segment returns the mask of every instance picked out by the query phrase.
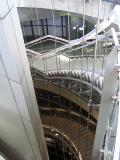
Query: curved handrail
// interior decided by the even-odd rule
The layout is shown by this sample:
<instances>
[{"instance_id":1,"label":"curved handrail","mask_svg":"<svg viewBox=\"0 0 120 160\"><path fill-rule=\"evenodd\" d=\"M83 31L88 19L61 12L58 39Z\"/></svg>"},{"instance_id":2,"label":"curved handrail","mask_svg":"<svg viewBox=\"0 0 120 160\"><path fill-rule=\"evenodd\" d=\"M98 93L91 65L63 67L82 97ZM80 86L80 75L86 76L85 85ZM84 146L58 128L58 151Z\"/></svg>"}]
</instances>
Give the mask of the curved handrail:
<instances>
[{"instance_id":1,"label":"curved handrail","mask_svg":"<svg viewBox=\"0 0 120 160\"><path fill-rule=\"evenodd\" d=\"M48 82L45 86L45 82L39 82L35 80L33 80L34 86L35 88L47 91L52 92L61 96L69 100L70 100L80 106L86 111L88 112L89 111L88 102L87 102L80 97L81 96L76 95L71 92L71 93L67 90L61 87L61 89L59 86L51 84L48 84ZM98 117L98 111L94 110L93 111L92 115L97 121Z\"/></svg>"},{"instance_id":2,"label":"curved handrail","mask_svg":"<svg viewBox=\"0 0 120 160\"><path fill-rule=\"evenodd\" d=\"M81 38L69 41L69 44L67 44L61 47L55 49L55 51L53 51L49 52L42 56L45 58L49 58L48 57L52 56L58 52L59 52L65 49L70 47L71 49L74 45L75 46L87 41L88 40L94 39L93 40L96 38L96 28L94 29L83 37L81 37ZM120 21L116 21L118 14L118 10L120 10L120 6L118 5L116 5L112 11L106 19L101 23L100 24L98 28L98 34L103 31L107 28L113 23L115 22L119 24L117 25L120 25L119 22ZM104 37L103 35L102 39ZM98 39L99 41L99 38Z\"/></svg>"},{"instance_id":3,"label":"curved handrail","mask_svg":"<svg viewBox=\"0 0 120 160\"><path fill-rule=\"evenodd\" d=\"M58 138L61 138L62 141L65 140L65 143L67 141L67 145L69 145L70 148L73 150L73 152L78 160L78 151L74 143L67 136L64 132L60 131L52 126L46 125L44 123L43 127L44 129L49 129L49 132L48 132L50 134L52 132L53 135L53 132L58 133L59 134L59 137ZM61 138L62 135L62 138ZM45 130L44 131L45 131ZM46 133L46 132L45 132Z\"/></svg>"},{"instance_id":4,"label":"curved handrail","mask_svg":"<svg viewBox=\"0 0 120 160\"><path fill-rule=\"evenodd\" d=\"M55 111L55 112L63 112L66 113L66 112L69 112L72 115L76 116L76 117L80 117L85 120L85 121L88 122L88 117L85 117L84 115L80 115L80 114L74 112L73 111L67 110L66 109L58 109L58 108L43 107L43 106L38 108L40 108L40 110L43 110L47 112L48 111L54 112ZM96 123L94 121L91 120L89 121L90 125L94 126L94 130L92 130L93 128L92 129L90 128L90 130L94 133L95 133ZM74 121L76 121L76 119L73 119ZM63 115L62 117L65 116ZM83 124L83 126L85 125ZM42 113L41 113L42 114ZM52 115L51 115L52 116ZM90 127L90 126L89 127Z\"/></svg>"},{"instance_id":5,"label":"curved handrail","mask_svg":"<svg viewBox=\"0 0 120 160\"><path fill-rule=\"evenodd\" d=\"M65 39L51 35L48 35L41 37L31 41L25 44L25 46L28 46L35 43L40 42L45 39L54 39L61 42L68 43L69 43L69 41Z\"/></svg>"},{"instance_id":6,"label":"curved handrail","mask_svg":"<svg viewBox=\"0 0 120 160\"><path fill-rule=\"evenodd\" d=\"M69 42L67 41L68 44L65 45L61 47L59 47L54 50L47 52L45 53L47 54L41 55L39 56L41 57L47 58L53 56L57 53L62 51L63 50L69 48L73 48L71 47L76 46L85 42L88 42L86 41L93 39L91 40L95 40L96 36L96 28L94 29L83 37L73 40L69 41ZM118 5L116 5L112 11L110 13L105 19L104 21L99 24L98 29L98 34L103 31L107 28L113 23L119 24L117 25L120 26L120 21L119 23L118 17L119 15L118 10L120 10L120 6ZM102 35L99 35L98 37L98 41L104 38L106 36ZM57 37L51 36L54 37L55 39L59 37ZM38 42L41 38L42 39L42 37L38 39ZM34 42L37 41L36 39ZM63 39L62 39L62 40L66 41ZM89 46L91 44L90 42ZM49 34L48 37L50 36ZM59 39L61 39L60 37Z\"/></svg>"},{"instance_id":7,"label":"curved handrail","mask_svg":"<svg viewBox=\"0 0 120 160\"><path fill-rule=\"evenodd\" d=\"M58 71L48 72L47 76L45 73L44 76L46 80L49 80L57 79L68 80L72 80L76 82L82 83L90 87L91 87L91 81L92 83L91 75L92 77L92 72L83 70L84 71L78 70L74 70L70 72L65 70L61 71L60 72ZM95 74L94 83L93 87L101 96L102 91L101 91L103 84L104 79L103 75ZM32 68L31 71L33 75L33 77L35 72L41 75L42 74L44 74L40 72L34 68ZM79 78L75 78L75 75L74 77L68 76L64 76L66 75L70 74L69 73L74 75L75 74L79 75ZM37 78L34 77L34 79L38 80L37 79ZM81 76L82 78L82 79L80 78ZM58 75L59 73L59 77Z\"/></svg>"}]
</instances>

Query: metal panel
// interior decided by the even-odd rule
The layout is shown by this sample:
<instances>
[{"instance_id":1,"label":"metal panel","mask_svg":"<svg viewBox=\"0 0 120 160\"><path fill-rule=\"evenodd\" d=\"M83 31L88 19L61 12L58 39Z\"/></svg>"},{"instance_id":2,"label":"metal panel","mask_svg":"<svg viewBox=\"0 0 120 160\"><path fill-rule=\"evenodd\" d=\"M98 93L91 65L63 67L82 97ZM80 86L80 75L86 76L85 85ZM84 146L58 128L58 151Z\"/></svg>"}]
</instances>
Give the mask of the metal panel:
<instances>
[{"instance_id":1,"label":"metal panel","mask_svg":"<svg viewBox=\"0 0 120 160\"><path fill-rule=\"evenodd\" d=\"M100 155L100 150L102 147L104 136L104 135L106 131L106 127L108 123L108 119L112 108L112 97L114 94L116 90L117 75L117 71L115 65L116 63L117 65L118 55L118 47L114 47L112 51L106 61L105 72L104 80L104 84L102 94L100 108L99 116L97 126L95 140L94 145L93 156L93 160L95 160L99 159Z\"/></svg>"}]
</instances>

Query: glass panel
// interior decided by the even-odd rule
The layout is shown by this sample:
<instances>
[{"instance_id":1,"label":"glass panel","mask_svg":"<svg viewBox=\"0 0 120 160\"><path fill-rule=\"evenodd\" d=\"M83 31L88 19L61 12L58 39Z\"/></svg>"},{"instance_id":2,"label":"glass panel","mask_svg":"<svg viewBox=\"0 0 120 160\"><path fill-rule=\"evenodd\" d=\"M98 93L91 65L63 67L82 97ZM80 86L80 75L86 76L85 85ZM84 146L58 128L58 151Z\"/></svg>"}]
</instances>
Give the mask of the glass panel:
<instances>
[{"instance_id":1,"label":"glass panel","mask_svg":"<svg viewBox=\"0 0 120 160\"><path fill-rule=\"evenodd\" d=\"M62 27L57 27L55 28L56 32L55 30L56 33L56 36L61 37L62 37Z\"/></svg>"},{"instance_id":2,"label":"glass panel","mask_svg":"<svg viewBox=\"0 0 120 160\"><path fill-rule=\"evenodd\" d=\"M119 109L118 102L117 102L113 104L112 110L110 114L109 120L108 127L105 138L105 148L104 146L105 151L104 156L105 160L113 160L114 150L115 146L116 134L117 129L118 117L118 111Z\"/></svg>"},{"instance_id":3,"label":"glass panel","mask_svg":"<svg viewBox=\"0 0 120 160\"><path fill-rule=\"evenodd\" d=\"M32 33L31 26L26 26L25 25L24 30L25 35L30 36L32 36Z\"/></svg>"},{"instance_id":4,"label":"glass panel","mask_svg":"<svg viewBox=\"0 0 120 160\"><path fill-rule=\"evenodd\" d=\"M56 17L55 20L55 25L57 26L61 26L61 17Z\"/></svg>"},{"instance_id":5,"label":"glass panel","mask_svg":"<svg viewBox=\"0 0 120 160\"><path fill-rule=\"evenodd\" d=\"M47 21L48 25L53 25L53 20L50 18L48 18Z\"/></svg>"},{"instance_id":6,"label":"glass panel","mask_svg":"<svg viewBox=\"0 0 120 160\"><path fill-rule=\"evenodd\" d=\"M55 40L48 40L50 39L42 41L42 47L40 42L39 42L35 44L30 45L29 47L28 45L28 49L30 49L37 52L41 52L42 50L42 53L47 52L53 49L55 49ZM65 45L61 42L56 42L56 48L61 47L63 45Z\"/></svg>"}]
</instances>

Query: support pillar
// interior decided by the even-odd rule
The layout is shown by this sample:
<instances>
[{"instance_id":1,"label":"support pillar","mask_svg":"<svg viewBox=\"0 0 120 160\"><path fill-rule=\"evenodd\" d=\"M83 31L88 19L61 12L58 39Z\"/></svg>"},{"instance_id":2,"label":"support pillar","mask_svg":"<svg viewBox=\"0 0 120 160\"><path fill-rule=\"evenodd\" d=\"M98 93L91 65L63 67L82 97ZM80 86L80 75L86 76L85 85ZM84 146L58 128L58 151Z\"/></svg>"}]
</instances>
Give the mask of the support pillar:
<instances>
[{"instance_id":1,"label":"support pillar","mask_svg":"<svg viewBox=\"0 0 120 160\"><path fill-rule=\"evenodd\" d=\"M37 104L31 76L27 57L21 29L17 11L16 4L16 0L0 0L0 59L0 149L9 159L22 160L48 160L48 156L45 141Z\"/></svg>"}]
</instances>

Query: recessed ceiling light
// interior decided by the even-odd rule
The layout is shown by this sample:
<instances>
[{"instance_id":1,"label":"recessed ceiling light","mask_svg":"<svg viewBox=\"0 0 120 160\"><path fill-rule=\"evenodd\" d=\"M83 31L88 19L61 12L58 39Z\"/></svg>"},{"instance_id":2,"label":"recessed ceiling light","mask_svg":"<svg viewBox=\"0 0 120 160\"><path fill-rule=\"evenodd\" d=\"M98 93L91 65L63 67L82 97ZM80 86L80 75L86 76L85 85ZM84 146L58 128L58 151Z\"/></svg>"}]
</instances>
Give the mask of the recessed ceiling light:
<instances>
[{"instance_id":1,"label":"recessed ceiling light","mask_svg":"<svg viewBox=\"0 0 120 160\"><path fill-rule=\"evenodd\" d=\"M79 30L82 31L83 31L83 27L79 27Z\"/></svg>"},{"instance_id":2,"label":"recessed ceiling light","mask_svg":"<svg viewBox=\"0 0 120 160\"><path fill-rule=\"evenodd\" d=\"M73 27L73 30L77 29L75 28L77 27Z\"/></svg>"},{"instance_id":3,"label":"recessed ceiling light","mask_svg":"<svg viewBox=\"0 0 120 160\"><path fill-rule=\"evenodd\" d=\"M58 136L58 133L55 133L55 136Z\"/></svg>"}]
</instances>

